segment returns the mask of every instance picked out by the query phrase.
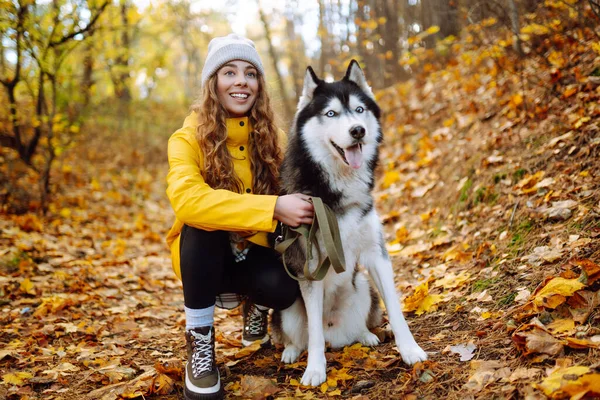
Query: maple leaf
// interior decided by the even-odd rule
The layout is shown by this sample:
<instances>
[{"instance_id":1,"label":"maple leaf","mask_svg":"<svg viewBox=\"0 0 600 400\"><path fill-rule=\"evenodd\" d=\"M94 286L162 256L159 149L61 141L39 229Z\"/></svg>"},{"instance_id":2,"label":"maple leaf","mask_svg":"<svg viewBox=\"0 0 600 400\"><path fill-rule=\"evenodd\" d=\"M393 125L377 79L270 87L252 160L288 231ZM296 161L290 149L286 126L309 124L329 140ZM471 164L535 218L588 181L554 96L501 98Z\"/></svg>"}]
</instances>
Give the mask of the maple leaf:
<instances>
[{"instance_id":1,"label":"maple leaf","mask_svg":"<svg viewBox=\"0 0 600 400\"><path fill-rule=\"evenodd\" d=\"M32 374L28 372L18 372L14 373L8 373L2 376L4 384L9 384L19 386L26 384L26 380L29 379L34 378Z\"/></svg>"},{"instance_id":2,"label":"maple leaf","mask_svg":"<svg viewBox=\"0 0 600 400\"><path fill-rule=\"evenodd\" d=\"M408 312L415 311L416 316L433 310L437 308L437 304L444 300L442 295L433 295L429 294L429 281L425 281L415 289L415 293L404 300L404 311Z\"/></svg>"},{"instance_id":3,"label":"maple leaf","mask_svg":"<svg viewBox=\"0 0 600 400\"><path fill-rule=\"evenodd\" d=\"M513 333L512 338L517 347L526 355L534 353L539 353L553 355L559 354L564 348L565 341L558 339L551 335L541 323L537 322L530 324L526 324L518 329Z\"/></svg>"},{"instance_id":4,"label":"maple leaf","mask_svg":"<svg viewBox=\"0 0 600 400\"><path fill-rule=\"evenodd\" d=\"M544 306L548 308L555 308L566 301L566 297L572 296L577 291L585 287L585 285L576 279L567 279L560 277L556 277L547 282L541 290L534 292L533 303L537 306Z\"/></svg>"},{"instance_id":5,"label":"maple leaf","mask_svg":"<svg viewBox=\"0 0 600 400\"><path fill-rule=\"evenodd\" d=\"M563 398L565 394L575 395L580 393L580 398L591 390L593 392L600 393L600 374L594 374L586 375L590 372L590 368L585 366L571 366L573 367L559 368L557 369L539 384L534 384L535 387L541 390L548 396L552 398ZM590 378L597 383L589 382ZM589 377L583 379L583 377Z\"/></svg>"},{"instance_id":6,"label":"maple leaf","mask_svg":"<svg viewBox=\"0 0 600 400\"><path fill-rule=\"evenodd\" d=\"M23 280L20 285L20 290L25 293L33 295L35 295L35 291L33 283L31 282L29 278L27 278Z\"/></svg>"}]
</instances>

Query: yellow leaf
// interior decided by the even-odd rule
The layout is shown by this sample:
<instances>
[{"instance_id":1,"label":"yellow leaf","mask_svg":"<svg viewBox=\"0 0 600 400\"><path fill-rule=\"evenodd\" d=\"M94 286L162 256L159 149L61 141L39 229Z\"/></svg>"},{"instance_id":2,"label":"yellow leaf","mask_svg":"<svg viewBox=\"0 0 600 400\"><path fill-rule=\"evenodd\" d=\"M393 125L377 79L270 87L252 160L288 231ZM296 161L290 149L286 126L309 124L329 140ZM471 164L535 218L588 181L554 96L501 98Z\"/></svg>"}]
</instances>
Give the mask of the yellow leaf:
<instances>
[{"instance_id":1,"label":"yellow leaf","mask_svg":"<svg viewBox=\"0 0 600 400\"><path fill-rule=\"evenodd\" d=\"M14 373L10 373L3 375L3 381L5 384L9 384L13 385L20 386L24 385L26 383L25 380L33 378L32 374L28 372L18 372Z\"/></svg>"},{"instance_id":2,"label":"yellow leaf","mask_svg":"<svg viewBox=\"0 0 600 400\"><path fill-rule=\"evenodd\" d=\"M523 27L520 33L529 34L541 35L550 33L550 29L542 25L534 23Z\"/></svg>"},{"instance_id":3,"label":"yellow leaf","mask_svg":"<svg viewBox=\"0 0 600 400\"><path fill-rule=\"evenodd\" d=\"M563 56L563 52L553 51L548 55L548 61L554 66L558 68L562 68L565 66L566 62L565 58Z\"/></svg>"},{"instance_id":4,"label":"yellow leaf","mask_svg":"<svg viewBox=\"0 0 600 400\"><path fill-rule=\"evenodd\" d=\"M404 300L404 311L409 312L414 310L416 315L420 315L426 312L432 311L436 306L440 302L443 300L443 296L439 295L429 295L428 280L415 289L415 293Z\"/></svg>"},{"instance_id":5,"label":"yellow leaf","mask_svg":"<svg viewBox=\"0 0 600 400\"><path fill-rule=\"evenodd\" d=\"M67 208L63 208L62 210L61 208L60 215L64 218L70 218L71 216L71 210Z\"/></svg>"},{"instance_id":6,"label":"yellow leaf","mask_svg":"<svg viewBox=\"0 0 600 400\"><path fill-rule=\"evenodd\" d=\"M516 109L523 103L523 99L522 95L517 93L512 96L510 100L510 104L511 108Z\"/></svg>"},{"instance_id":7,"label":"yellow leaf","mask_svg":"<svg viewBox=\"0 0 600 400\"><path fill-rule=\"evenodd\" d=\"M31 279L27 278L21 282L20 286L20 290L28 294L35 295L34 285L33 284L30 280Z\"/></svg>"},{"instance_id":8,"label":"yellow leaf","mask_svg":"<svg viewBox=\"0 0 600 400\"><path fill-rule=\"evenodd\" d=\"M300 384L298 380L292 378L292 380L291 378L289 384L293 386L300 386Z\"/></svg>"},{"instance_id":9,"label":"yellow leaf","mask_svg":"<svg viewBox=\"0 0 600 400\"><path fill-rule=\"evenodd\" d=\"M456 288L460 286L470 279L470 275L467 271L463 271L457 275L455 273L451 272L435 282L435 286L440 286L446 289L451 289ZM452 257L454 259L457 257Z\"/></svg>"},{"instance_id":10,"label":"yellow leaf","mask_svg":"<svg viewBox=\"0 0 600 400\"><path fill-rule=\"evenodd\" d=\"M520 192L525 194L535 192L538 190L535 186L541 179L545 175L545 171L539 171L533 175L528 175L515 185L514 189L518 189Z\"/></svg>"},{"instance_id":11,"label":"yellow leaf","mask_svg":"<svg viewBox=\"0 0 600 400\"><path fill-rule=\"evenodd\" d=\"M100 184L96 178L92 178L92 180L90 184L93 190L100 190L101 188Z\"/></svg>"},{"instance_id":12,"label":"yellow leaf","mask_svg":"<svg viewBox=\"0 0 600 400\"><path fill-rule=\"evenodd\" d=\"M574 128L577 129L579 129L581 126L589 121L590 121L591 118L589 117L582 117L574 124Z\"/></svg>"},{"instance_id":13,"label":"yellow leaf","mask_svg":"<svg viewBox=\"0 0 600 400\"><path fill-rule=\"evenodd\" d=\"M249 356L253 354L260 349L261 345L260 341L255 341L249 346L245 347L239 351L234 355L235 359L240 359Z\"/></svg>"},{"instance_id":14,"label":"yellow leaf","mask_svg":"<svg viewBox=\"0 0 600 400\"><path fill-rule=\"evenodd\" d=\"M327 392L328 386L327 382L324 382L320 387L321 394L322 392L323 394Z\"/></svg>"},{"instance_id":15,"label":"yellow leaf","mask_svg":"<svg viewBox=\"0 0 600 400\"><path fill-rule=\"evenodd\" d=\"M435 34L440 31L440 27L435 25L430 27L426 30L427 33L431 35Z\"/></svg>"},{"instance_id":16,"label":"yellow leaf","mask_svg":"<svg viewBox=\"0 0 600 400\"><path fill-rule=\"evenodd\" d=\"M561 388L562 384L568 382L564 377L567 376L570 378L574 376L580 376L585 374L590 371L589 367L581 366L574 366L572 367L564 368L560 368L553 372L550 376L545 379L539 384L534 384L535 387L541 390L548 396L550 396L559 389Z\"/></svg>"},{"instance_id":17,"label":"yellow leaf","mask_svg":"<svg viewBox=\"0 0 600 400\"><path fill-rule=\"evenodd\" d=\"M435 311L433 310L437 309L437 304L443 301L443 296L441 295L428 295L419 306L417 310L415 312L416 315L420 315L426 312Z\"/></svg>"},{"instance_id":18,"label":"yellow leaf","mask_svg":"<svg viewBox=\"0 0 600 400\"><path fill-rule=\"evenodd\" d=\"M492 315L492 313L488 311L484 311L486 312L481 313L481 318L485 320L485 319L489 319Z\"/></svg>"},{"instance_id":19,"label":"yellow leaf","mask_svg":"<svg viewBox=\"0 0 600 400\"><path fill-rule=\"evenodd\" d=\"M393 170L391 171L387 171L384 176L384 178L382 184L382 188L385 188L384 189L389 187L393 184L399 181L401 177L399 173L399 172Z\"/></svg>"},{"instance_id":20,"label":"yellow leaf","mask_svg":"<svg viewBox=\"0 0 600 400\"><path fill-rule=\"evenodd\" d=\"M560 333L569 332L573 331L575 328L575 324L574 320L570 319L558 319L547 325L546 328L551 332L556 334Z\"/></svg>"},{"instance_id":21,"label":"yellow leaf","mask_svg":"<svg viewBox=\"0 0 600 400\"><path fill-rule=\"evenodd\" d=\"M548 299L555 295L559 295L567 297L572 296L577 291L585 287L585 285L576 279L567 279L560 277L556 277L549 281L535 296L533 300L534 304L538 306L548 306Z\"/></svg>"}]
</instances>

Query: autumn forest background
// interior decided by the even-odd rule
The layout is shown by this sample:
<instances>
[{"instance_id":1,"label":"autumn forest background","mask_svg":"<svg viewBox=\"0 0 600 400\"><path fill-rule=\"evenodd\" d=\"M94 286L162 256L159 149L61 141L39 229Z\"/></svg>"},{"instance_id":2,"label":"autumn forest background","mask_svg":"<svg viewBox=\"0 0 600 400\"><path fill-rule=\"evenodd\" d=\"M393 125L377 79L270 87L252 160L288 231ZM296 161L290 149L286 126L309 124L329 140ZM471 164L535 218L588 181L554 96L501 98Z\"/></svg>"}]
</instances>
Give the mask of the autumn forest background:
<instances>
[{"instance_id":1,"label":"autumn forest background","mask_svg":"<svg viewBox=\"0 0 600 400\"><path fill-rule=\"evenodd\" d=\"M248 36L258 45L281 128L288 130L307 64L328 80L340 78L353 57L361 63L381 106L384 137L375 194L407 319L418 341L431 358L410 368L399 359L386 324L376 331L383 343L373 348L358 345L328 350L328 381L317 388L302 387L298 381L307 362L305 353L295 365L280 364L281 348L241 347L241 318L238 310L216 314L218 360L228 398L479 399L576 399L600 397L600 189L600 2L594 0L413 0L222 1L156 0L0 0L0 399L181 399L184 358L184 319L181 285L172 272L164 237L174 217L165 194L166 140L182 123L198 91L203 61L210 38L234 32Z\"/></svg>"}]
</instances>

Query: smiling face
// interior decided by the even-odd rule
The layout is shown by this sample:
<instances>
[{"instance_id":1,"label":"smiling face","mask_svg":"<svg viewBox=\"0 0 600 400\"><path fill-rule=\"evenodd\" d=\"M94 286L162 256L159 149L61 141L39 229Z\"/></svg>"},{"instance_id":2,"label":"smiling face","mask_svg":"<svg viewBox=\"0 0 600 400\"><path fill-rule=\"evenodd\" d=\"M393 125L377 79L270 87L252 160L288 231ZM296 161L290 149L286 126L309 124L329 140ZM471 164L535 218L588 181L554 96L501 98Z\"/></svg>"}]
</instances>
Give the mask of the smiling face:
<instances>
[{"instance_id":1,"label":"smiling face","mask_svg":"<svg viewBox=\"0 0 600 400\"><path fill-rule=\"evenodd\" d=\"M255 102L260 89L257 70L253 65L245 61L236 60L227 63L217 71L217 94L219 101L227 111L230 117L242 117L248 114Z\"/></svg>"}]
</instances>

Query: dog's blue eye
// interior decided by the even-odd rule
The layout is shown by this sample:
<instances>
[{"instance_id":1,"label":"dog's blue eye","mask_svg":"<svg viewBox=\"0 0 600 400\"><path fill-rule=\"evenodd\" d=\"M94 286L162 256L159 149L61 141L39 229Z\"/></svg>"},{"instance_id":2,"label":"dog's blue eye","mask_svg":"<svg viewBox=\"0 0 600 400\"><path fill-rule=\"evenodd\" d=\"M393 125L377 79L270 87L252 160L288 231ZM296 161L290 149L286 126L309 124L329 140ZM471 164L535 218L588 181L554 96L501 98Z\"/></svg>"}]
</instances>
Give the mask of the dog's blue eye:
<instances>
[{"instance_id":1,"label":"dog's blue eye","mask_svg":"<svg viewBox=\"0 0 600 400\"><path fill-rule=\"evenodd\" d=\"M335 111L331 110L329 110L325 115L330 118L335 116L338 114Z\"/></svg>"},{"instance_id":2,"label":"dog's blue eye","mask_svg":"<svg viewBox=\"0 0 600 400\"><path fill-rule=\"evenodd\" d=\"M363 113L364 112L364 108L361 106L358 107L354 110L359 113Z\"/></svg>"}]
</instances>

